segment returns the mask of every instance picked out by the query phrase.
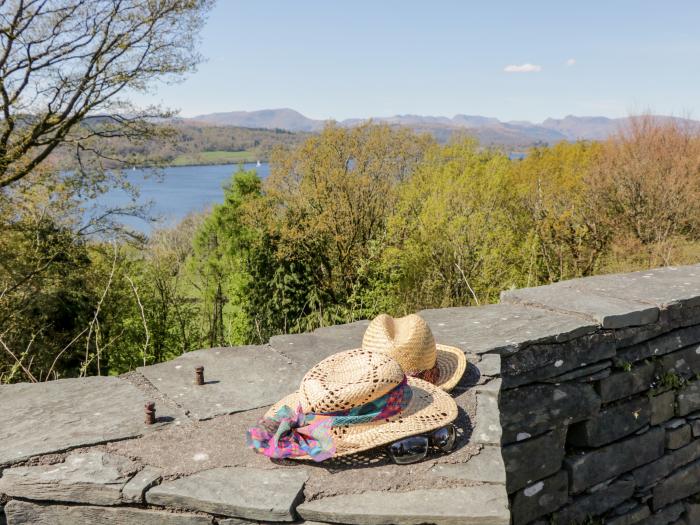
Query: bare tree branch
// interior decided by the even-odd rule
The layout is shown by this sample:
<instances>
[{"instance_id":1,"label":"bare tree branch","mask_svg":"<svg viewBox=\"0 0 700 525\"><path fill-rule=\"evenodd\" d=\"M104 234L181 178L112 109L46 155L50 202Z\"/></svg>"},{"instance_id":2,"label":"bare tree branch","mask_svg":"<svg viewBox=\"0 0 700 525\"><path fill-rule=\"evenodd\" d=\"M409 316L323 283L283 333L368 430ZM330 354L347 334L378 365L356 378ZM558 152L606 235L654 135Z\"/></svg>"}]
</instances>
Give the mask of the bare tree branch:
<instances>
[{"instance_id":1,"label":"bare tree branch","mask_svg":"<svg viewBox=\"0 0 700 525\"><path fill-rule=\"evenodd\" d=\"M145 125L152 116L169 116L167 112L140 111L116 97L122 92L145 91L155 82L177 80L196 67L201 58L194 49L205 15L214 0L16 0L7 0L0 4L0 188L6 187L22 179L43 163L61 146L101 135L112 136L147 137L153 128ZM86 119L97 114L107 116L107 120L85 127ZM101 150L87 147L77 152L100 157Z\"/></svg>"},{"instance_id":2,"label":"bare tree branch","mask_svg":"<svg viewBox=\"0 0 700 525\"><path fill-rule=\"evenodd\" d=\"M144 329L145 337L144 347L142 353L143 362L143 366L147 366L147 359L146 361L148 347L150 339L150 335L147 324L144 308L139 297L137 289L132 280L127 274L125 277L129 283L131 287L140 310L140 314L142 321Z\"/></svg>"}]
</instances>

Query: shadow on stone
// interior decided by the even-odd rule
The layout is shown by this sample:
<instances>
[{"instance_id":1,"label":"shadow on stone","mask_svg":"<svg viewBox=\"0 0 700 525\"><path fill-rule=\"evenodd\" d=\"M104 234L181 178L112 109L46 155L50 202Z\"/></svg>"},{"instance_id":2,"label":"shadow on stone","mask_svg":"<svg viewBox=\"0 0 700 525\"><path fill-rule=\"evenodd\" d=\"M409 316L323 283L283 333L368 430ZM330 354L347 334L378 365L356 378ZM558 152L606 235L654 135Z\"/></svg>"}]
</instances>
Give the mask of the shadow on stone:
<instances>
[{"instance_id":1,"label":"shadow on stone","mask_svg":"<svg viewBox=\"0 0 700 525\"><path fill-rule=\"evenodd\" d=\"M468 355L468 360L467 367L463 376L460 381L451 392L454 398L468 389L478 384L482 376L480 371Z\"/></svg>"},{"instance_id":2,"label":"shadow on stone","mask_svg":"<svg viewBox=\"0 0 700 525\"><path fill-rule=\"evenodd\" d=\"M272 460L273 463L282 467L296 465L302 462L305 466L320 468L331 473L341 472L350 469L358 469L378 467L392 465L393 461L387 452L388 444L368 451L327 460L321 463L304 460ZM443 454L432 448L429 451L425 459L418 463L433 461L438 457L445 457L457 452L470 443L470 439L473 429L471 418L462 407L458 407L458 415L454 423L457 429L457 436L454 448L449 454Z\"/></svg>"}]
</instances>

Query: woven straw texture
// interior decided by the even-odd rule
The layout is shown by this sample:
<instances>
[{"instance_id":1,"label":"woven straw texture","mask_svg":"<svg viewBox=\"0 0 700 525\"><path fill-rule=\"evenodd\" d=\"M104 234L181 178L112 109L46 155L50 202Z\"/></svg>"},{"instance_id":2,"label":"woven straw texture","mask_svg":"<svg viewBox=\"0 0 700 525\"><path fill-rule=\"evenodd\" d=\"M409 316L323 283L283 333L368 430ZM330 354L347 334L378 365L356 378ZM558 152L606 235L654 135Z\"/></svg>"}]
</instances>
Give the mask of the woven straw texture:
<instances>
[{"instance_id":1,"label":"woven straw texture","mask_svg":"<svg viewBox=\"0 0 700 525\"><path fill-rule=\"evenodd\" d=\"M331 355L309 370L303 379L299 390L300 400L304 412L324 413L345 410L362 405L385 394L400 384L405 374L398 363L384 354L370 352L358 349Z\"/></svg>"},{"instance_id":2,"label":"woven straw texture","mask_svg":"<svg viewBox=\"0 0 700 525\"><path fill-rule=\"evenodd\" d=\"M467 363L465 354L460 349L446 345L436 344L429 326L420 316L413 314L400 318L394 318L386 314L380 314L369 325L364 335L362 346L363 350L385 353L397 360L407 375L413 375L437 366L439 373L439 377L434 383L445 391L450 391L455 387L465 372Z\"/></svg>"},{"instance_id":3,"label":"woven straw texture","mask_svg":"<svg viewBox=\"0 0 700 525\"><path fill-rule=\"evenodd\" d=\"M306 375L302 381L299 391L287 396L269 409L265 417L269 417L285 405L295 408L300 403L305 411L313 406L316 412L342 410L361 405L386 393L401 382L404 374L397 362L385 355L357 349L335 354L315 365ZM441 389L423 380L408 377L408 383L413 393L410 403L402 413L382 421L332 428L337 457L353 454L378 447L412 435L427 433L447 425L456 419L458 410L455 401ZM294 459L308 459L303 456Z\"/></svg>"}]
</instances>

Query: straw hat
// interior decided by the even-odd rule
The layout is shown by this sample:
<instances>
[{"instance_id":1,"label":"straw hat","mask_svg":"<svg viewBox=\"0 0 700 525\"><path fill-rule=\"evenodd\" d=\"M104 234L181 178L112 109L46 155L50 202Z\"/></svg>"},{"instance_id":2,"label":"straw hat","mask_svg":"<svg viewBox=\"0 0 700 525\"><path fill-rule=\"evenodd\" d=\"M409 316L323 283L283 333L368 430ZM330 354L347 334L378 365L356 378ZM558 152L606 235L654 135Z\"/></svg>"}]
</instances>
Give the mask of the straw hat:
<instances>
[{"instance_id":1,"label":"straw hat","mask_svg":"<svg viewBox=\"0 0 700 525\"><path fill-rule=\"evenodd\" d=\"M265 417L270 418L284 406L293 407L300 406L305 414L329 414L365 406L400 387L406 377L400 365L393 359L385 354L356 349L334 354L320 362L308 371L302 380L298 391L286 397L270 408ZM333 458L365 451L413 435L431 432L447 425L456 419L458 411L455 401L446 393L428 382L414 378L407 378L406 388L410 388L410 402L398 413L388 418L365 423L331 427L332 440L336 450ZM297 456L296 459L309 459L309 456Z\"/></svg>"},{"instance_id":2,"label":"straw hat","mask_svg":"<svg viewBox=\"0 0 700 525\"><path fill-rule=\"evenodd\" d=\"M399 318L394 318L386 314L380 314L370 323L363 337L362 348L366 350L385 353L398 361L407 375L422 378L447 391L453 390L465 372L467 360L464 352L457 348L436 343L429 326L420 316L413 314Z\"/></svg>"}]
</instances>

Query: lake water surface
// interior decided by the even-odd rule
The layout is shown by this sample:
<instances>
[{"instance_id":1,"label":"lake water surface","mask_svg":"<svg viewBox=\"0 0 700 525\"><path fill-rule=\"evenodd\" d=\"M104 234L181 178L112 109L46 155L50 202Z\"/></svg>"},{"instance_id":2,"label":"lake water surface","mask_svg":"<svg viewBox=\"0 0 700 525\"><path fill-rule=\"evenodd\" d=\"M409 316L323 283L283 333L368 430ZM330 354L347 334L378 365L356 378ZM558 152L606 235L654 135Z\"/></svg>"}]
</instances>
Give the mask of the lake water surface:
<instances>
[{"instance_id":1,"label":"lake water surface","mask_svg":"<svg viewBox=\"0 0 700 525\"><path fill-rule=\"evenodd\" d=\"M248 164L235 164L200 166L180 166L161 169L156 176L151 170L136 170L128 172L128 180L140 190L139 204L151 203L150 213L160 219L157 224L131 217L122 218L123 223L144 233L148 233L158 225L174 225L190 213L204 210L214 204L223 202L223 186L238 169L255 169L262 179L268 178L269 164L265 163L258 166L253 163ZM98 198L97 204L101 208L125 206L132 202L124 191L114 190ZM525 153L510 153L510 158L520 160L525 157Z\"/></svg>"},{"instance_id":2,"label":"lake water surface","mask_svg":"<svg viewBox=\"0 0 700 525\"><path fill-rule=\"evenodd\" d=\"M160 218L160 224L173 225L191 212L201 211L216 203L223 202L223 186L238 169L255 169L261 178L267 178L270 166L266 163L259 166L252 164L235 164L204 166L183 166L164 168L158 171L156 176L152 170L136 170L128 172L127 176L130 183L139 188L140 192L139 203L150 203L150 213ZM129 196L121 190L113 190L99 198L98 203L101 207L125 206L132 202ZM144 233L150 232L155 225L140 219L125 217L122 222Z\"/></svg>"}]
</instances>

